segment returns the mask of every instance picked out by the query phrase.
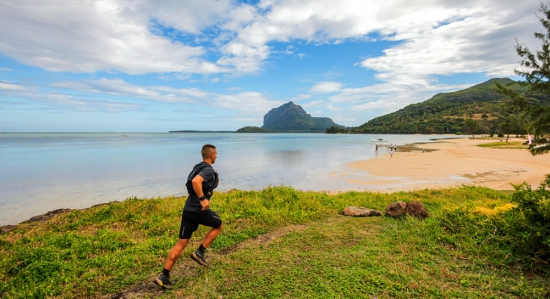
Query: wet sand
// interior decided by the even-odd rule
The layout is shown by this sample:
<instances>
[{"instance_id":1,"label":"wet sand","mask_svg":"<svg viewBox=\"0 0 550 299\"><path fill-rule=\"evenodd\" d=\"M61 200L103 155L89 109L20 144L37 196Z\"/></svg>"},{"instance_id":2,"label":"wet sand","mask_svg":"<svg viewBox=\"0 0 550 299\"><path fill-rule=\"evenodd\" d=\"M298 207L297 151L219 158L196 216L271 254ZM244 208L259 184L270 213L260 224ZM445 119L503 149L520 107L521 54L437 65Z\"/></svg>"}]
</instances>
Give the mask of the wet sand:
<instances>
[{"instance_id":1,"label":"wet sand","mask_svg":"<svg viewBox=\"0 0 550 299\"><path fill-rule=\"evenodd\" d=\"M511 184L526 182L536 189L550 171L550 154L533 156L525 149L482 148L476 145L499 141L498 138L476 138L445 139L435 143L399 146L390 159L389 148L382 147L377 158L349 163L348 165L355 174L363 174L363 179L361 175L347 176L355 178L346 180L351 184L359 184L364 186L363 190L391 192L398 191L408 191L417 189L455 187L463 185L483 186L499 190L515 190ZM522 141L525 139L511 138L510 141Z\"/></svg>"}]
</instances>

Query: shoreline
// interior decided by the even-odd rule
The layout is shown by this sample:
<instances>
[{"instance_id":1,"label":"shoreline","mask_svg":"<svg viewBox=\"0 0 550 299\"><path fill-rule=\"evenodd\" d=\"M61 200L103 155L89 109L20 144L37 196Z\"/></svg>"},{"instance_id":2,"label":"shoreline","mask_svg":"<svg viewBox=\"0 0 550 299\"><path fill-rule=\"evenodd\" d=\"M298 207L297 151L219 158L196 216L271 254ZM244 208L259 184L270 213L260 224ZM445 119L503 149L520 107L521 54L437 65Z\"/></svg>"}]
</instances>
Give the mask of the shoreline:
<instances>
[{"instance_id":1,"label":"shoreline","mask_svg":"<svg viewBox=\"0 0 550 299\"><path fill-rule=\"evenodd\" d=\"M377 158L352 162L347 164L351 171L346 176L352 173L375 179L348 179L348 183L364 185L366 189L359 189L366 191L396 192L401 191L413 191L419 189L433 189L453 187L458 187L464 185L481 186L499 190L514 190L512 184L528 183L534 189L538 187L550 170L550 159L544 155L532 156L526 149L504 149L479 147L480 144L495 142L501 139L494 137L440 139L434 143L412 144L397 146L397 150L390 159L388 145L383 146ZM510 141L524 141L524 138L510 138Z\"/></svg>"}]
</instances>

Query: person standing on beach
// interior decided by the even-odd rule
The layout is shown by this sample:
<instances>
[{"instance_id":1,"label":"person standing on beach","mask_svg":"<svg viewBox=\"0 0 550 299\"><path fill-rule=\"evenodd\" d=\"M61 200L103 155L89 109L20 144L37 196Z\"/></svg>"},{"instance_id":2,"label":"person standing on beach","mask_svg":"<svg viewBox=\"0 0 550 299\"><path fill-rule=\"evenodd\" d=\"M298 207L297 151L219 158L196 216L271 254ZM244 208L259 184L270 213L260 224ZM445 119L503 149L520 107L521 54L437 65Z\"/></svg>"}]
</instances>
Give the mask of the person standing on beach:
<instances>
[{"instance_id":1,"label":"person standing on beach","mask_svg":"<svg viewBox=\"0 0 550 299\"><path fill-rule=\"evenodd\" d=\"M210 209L210 201L214 190L220 181L217 173L212 166L216 161L217 157L217 151L215 146L210 144L205 144L202 148L201 153L203 161L195 165L188 177L187 182L187 187L189 195L183 208L178 241L170 251L167 258L162 273L153 281L158 285L164 287L169 287L172 283L170 279L170 272L173 266L182 252L186 247L194 231L198 228L199 224L211 227L211 229L206 235L203 241L197 250L191 254L191 258L201 265L208 267L204 254L206 249L210 246L220 233L222 229L222 221L218 214Z\"/></svg>"},{"instance_id":2,"label":"person standing on beach","mask_svg":"<svg viewBox=\"0 0 550 299\"><path fill-rule=\"evenodd\" d=\"M389 155L390 153L390 158L392 158L393 153L393 149L390 149Z\"/></svg>"},{"instance_id":3,"label":"person standing on beach","mask_svg":"<svg viewBox=\"0 0 550 299\"><path fill-rule=\"evenodd\" d=\"M375 152L376 153L378 153L378 146L376 143Z\"/></svg>"}]
</instances>

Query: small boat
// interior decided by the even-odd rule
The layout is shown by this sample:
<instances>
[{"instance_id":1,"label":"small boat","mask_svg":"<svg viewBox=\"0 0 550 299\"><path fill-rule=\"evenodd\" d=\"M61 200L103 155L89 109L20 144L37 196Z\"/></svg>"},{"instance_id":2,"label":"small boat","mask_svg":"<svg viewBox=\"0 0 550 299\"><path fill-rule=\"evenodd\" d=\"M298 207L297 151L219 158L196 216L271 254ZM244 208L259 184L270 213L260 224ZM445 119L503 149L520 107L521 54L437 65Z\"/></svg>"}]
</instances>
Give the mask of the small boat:
<instances>
[{"instance_id":1,"label":"small boat","mask_svg":"<svg viewBox=\"0 0 550 299\"><path fill-rule=\"evenodd\" d=\"M380 138L374 139L376 138L370 138L371 140L371 142L382 143L387 143L388 141L388 140L384 138Z\"/></svg>"}]
</instances>

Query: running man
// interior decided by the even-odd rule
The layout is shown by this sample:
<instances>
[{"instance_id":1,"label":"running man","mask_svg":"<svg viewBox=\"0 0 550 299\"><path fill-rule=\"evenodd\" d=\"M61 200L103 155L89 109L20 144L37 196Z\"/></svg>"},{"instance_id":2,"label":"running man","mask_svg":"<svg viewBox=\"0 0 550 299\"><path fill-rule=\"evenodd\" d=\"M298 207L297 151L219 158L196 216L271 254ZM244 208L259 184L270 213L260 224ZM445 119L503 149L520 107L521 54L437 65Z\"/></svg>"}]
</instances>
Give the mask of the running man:
<instances>
[{"instance_id":1,"label":"running man","mask_svg":"<svg viewBox=\"0 0 550 299\"><path fill-rule=\"evenodd\" d=\"M200 224L213 228L206 235L202 243L195 252L191 254L191 258L201 265L208 267L204 254L206 249L210 246L220 233L222 229L222 220L214 211L210 210L210 200L213 194L213 190L217 187L219 180L218 175L211 165L215 163L217 156L217 151L214 145L207 144L202 147L201 153L203 161L195 166L189 175L187 181L187 187L189 195L183 209L178 241L170 251L166 260L162 273L155 279L155 283L163 287L169 287L172 283L170 279L170 272L173 266L182 252L186 247L193 233Z\"/></svg>"}]
</instances>

